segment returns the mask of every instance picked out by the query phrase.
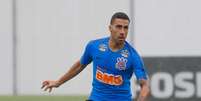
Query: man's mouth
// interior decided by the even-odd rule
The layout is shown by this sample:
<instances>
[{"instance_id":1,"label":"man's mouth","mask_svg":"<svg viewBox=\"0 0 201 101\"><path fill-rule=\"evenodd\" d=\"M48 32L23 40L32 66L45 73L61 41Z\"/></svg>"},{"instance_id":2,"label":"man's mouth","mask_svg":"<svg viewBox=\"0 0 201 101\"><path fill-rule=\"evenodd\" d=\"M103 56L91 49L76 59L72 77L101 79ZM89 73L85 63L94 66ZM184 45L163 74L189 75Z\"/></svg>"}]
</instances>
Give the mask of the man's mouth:
<instances>
[{"instance_id":1,"label":"man's mouth","mask_svg":"<svg viewBox=\"0 0 201 101\"><path fill-rule=\"evenodd\" d=\"M125 37L118 37L118 39L122 39L121 40L125 39Z\"/></svg>"}]
</instances>

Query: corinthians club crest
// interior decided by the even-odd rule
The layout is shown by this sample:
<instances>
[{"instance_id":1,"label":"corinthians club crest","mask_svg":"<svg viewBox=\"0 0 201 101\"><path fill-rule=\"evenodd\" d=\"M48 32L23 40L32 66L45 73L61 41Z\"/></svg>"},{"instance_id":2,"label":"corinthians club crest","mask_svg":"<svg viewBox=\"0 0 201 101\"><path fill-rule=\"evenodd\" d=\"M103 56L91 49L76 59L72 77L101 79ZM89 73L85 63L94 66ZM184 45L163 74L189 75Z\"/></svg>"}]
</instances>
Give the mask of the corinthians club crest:
<instances>
[{"instance_id":1,"label":"corinthians club crest","mask_svg":"<svg viewBox=\"0 0 201 101\"><path fill-rule=\"evenodd\" d=\"M117 62L115 66L115 67L120 70L125 70L126 68L127 59L123 57L119 57L117 58Z\"/></svg>"}]
</instances>

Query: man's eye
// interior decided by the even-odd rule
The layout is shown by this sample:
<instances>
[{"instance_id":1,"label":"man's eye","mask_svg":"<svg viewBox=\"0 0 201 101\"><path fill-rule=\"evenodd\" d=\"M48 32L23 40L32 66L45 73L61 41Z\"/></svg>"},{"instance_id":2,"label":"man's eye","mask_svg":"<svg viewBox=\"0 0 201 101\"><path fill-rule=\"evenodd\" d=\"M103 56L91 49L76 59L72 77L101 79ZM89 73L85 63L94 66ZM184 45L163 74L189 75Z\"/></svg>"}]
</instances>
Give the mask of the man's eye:
<instances>
[{"instance_id":1,"label":"man's eye","mask_svg":"<svg viewBox=\"0 0 201 101\"><path fill-rule=\"evenodd\" d=\"M128 29L128 26L125 26L124 29Z\"/></svg>"},{"instance_id":2,"label":"man's eye","mask_svg":"<svg viewBox=\"0 0 201 101\"><path fill-rule=\"evenodd\" d=\"M119 25L117 25L116 28L120 29L124 26Z\"/></svg>"}]
</instances>

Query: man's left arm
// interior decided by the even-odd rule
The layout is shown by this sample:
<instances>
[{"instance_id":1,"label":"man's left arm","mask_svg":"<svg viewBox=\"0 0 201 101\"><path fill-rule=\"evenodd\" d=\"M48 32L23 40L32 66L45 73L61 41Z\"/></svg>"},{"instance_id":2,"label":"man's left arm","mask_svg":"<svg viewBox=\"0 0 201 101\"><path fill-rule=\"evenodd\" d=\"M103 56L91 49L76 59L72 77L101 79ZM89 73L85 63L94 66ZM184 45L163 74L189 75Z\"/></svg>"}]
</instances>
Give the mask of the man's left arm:
<instances>
[{"instance_id":1,"label":"man's left arm","mask_svg":"<svg viewBox=\"0 0 201 101\"><path fill-rule=\"evenodd\" d=\"M149 82L148 78L147 80L145 79L141 79L140 81L139 79L140 86L141 88L137 101L147 101L147 99L149 95L150 91Z\"/></svg>"}]
</instances>

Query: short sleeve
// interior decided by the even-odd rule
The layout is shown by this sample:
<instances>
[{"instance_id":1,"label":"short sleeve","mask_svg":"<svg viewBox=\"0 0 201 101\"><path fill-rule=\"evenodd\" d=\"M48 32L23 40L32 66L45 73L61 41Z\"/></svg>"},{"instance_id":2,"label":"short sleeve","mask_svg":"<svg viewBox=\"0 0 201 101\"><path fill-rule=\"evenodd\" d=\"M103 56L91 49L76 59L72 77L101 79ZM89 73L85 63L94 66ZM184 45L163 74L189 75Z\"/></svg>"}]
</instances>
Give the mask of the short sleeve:
<instances>
[{"instance_id":1,"label":"short sleeve","mask_svg":"<svg viewBox=\"0 0 201 101\"><path fill-rule=\"evenodd\" d=\"M143 60L141 58L138 54L139 53L135 52L132 54L132 56L133 64L132 62L133 66L135 75L138 80L142 79L146 79L144 80L148 79L148 76L144 66Z\"/></svg>"},{"instance_id":2,"label":"short sleeve","mask_svg":"<svg viewBox=\"0 0 201 101\"><path fill-rule=\"evenodd\" d=\"M80 60L80 63L84 65L85 65L89 64L92 60L91 51L92 53L92 42L90 41L85 48L84 52Z\"/></svg>"}]
</instances>

